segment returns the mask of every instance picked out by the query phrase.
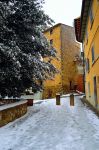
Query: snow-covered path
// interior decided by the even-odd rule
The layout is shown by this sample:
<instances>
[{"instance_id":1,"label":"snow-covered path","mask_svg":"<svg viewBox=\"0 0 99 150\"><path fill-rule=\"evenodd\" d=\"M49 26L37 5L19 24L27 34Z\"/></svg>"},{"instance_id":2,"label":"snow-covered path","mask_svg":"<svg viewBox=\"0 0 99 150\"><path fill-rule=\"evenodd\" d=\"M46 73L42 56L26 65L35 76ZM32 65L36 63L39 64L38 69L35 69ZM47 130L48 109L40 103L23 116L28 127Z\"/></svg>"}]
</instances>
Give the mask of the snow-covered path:
<instances>
[{"instance_id":1,"label":"snow-covered path","mask_svg":"<svg viewBox=\"0 0 99 150\"><path fill-rule=\"evenodd\" d=\"M28 113L23 117L12 123L11 123L4 127L0 128L0 150L99 150L99 120L96 115L83 105L80 100L77 96L75 100L75 105L74 107L70 107L69 102L69 98L67 97L61 99L61 106L56 106L55 103L55 99L51 100L48 100L35 105L29 109Z\"/></svg>"}]
</instances>

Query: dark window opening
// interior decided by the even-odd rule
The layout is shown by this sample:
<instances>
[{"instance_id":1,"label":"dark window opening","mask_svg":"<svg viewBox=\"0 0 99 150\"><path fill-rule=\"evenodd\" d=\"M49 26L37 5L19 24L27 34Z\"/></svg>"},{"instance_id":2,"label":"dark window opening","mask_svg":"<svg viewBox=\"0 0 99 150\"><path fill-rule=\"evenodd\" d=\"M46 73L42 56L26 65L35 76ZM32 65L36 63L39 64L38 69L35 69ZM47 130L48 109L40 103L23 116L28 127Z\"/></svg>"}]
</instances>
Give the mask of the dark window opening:
<instances>
[{"instance_id":1,"label":"dark window opening","mask_svg":"<svg viewBox=\"0 0 99 150\"><path fill-rule=\"evenodd\" d=\"M95 58L94 55L94 48L93 46L91 50L92 54L92 63L93 63Z\"/></svg>"},{"instance_id":2,"label":"dark window opening","mask_svg":"<svg viewBox=\"0 0 99 150\"><path fill-rule=\"evenodd\" d=\"M50 34L54 33L53 32L53 29L50 29Z\"/></svg>"},{"instance_id":3,"label":"dark window opening","mask_svg":"<svg viewBox=\"0 0 99 150\"><path fill-rule=\"evenodd\" d=\"M51 39L50 42L51 45L53 45L53 39Z\"/></svg>"}]
</instances>

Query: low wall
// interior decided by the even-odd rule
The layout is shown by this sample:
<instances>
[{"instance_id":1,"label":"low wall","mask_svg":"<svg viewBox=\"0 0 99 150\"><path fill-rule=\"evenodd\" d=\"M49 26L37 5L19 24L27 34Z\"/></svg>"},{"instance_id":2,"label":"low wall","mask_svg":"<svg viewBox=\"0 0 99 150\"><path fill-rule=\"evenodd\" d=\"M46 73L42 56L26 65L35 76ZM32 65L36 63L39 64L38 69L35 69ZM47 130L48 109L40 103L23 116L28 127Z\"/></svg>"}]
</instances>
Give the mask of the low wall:
<instances>
[{"instance_id":1,"label":"low wall","mask_svg":"<svg viewBox=\"0 0 99 150\"><path fill-rule=\"evenodd\" d=\"M26 101L17 102L15 103L2 106L0 106L0 127L1 127L9 123L10 122L14 121L15 119L19 118L25 114L26 114L27 110L27 101L25 100Z\"/></svg>"}]
</instances>

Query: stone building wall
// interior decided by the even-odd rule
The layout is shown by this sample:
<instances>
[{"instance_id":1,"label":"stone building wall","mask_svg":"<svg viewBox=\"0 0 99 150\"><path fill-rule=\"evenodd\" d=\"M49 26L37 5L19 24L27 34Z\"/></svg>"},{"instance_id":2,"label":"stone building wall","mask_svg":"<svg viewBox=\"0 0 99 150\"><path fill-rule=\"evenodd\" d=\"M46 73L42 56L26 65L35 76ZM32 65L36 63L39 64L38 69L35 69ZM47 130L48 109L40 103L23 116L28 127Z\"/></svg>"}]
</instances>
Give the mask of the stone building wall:
<instances>
[{"instance_id":1,"label":"stone building wall","mask_svg":"<svg viewBox=\"0 0 99 150\"><path fill-rule=\"evenodd\" d=\"M60 25L62 26L61 29L61 37L62 35L61 42L61 51L62 55L61 53L62 59L61 57L62 69L62 79L63 93L67 93L68 92L72 89L73 89L77 81L77 77L78 73L77 66L74 61L75 61L75 57L76 55L80 55L80 47L79 42L78 44L75 40L75 33L74 28L66 25Z\"/></svg>"},{"instance_id":2,"label":"stone building wall","mask_svg":"<svg viewBox=\"0 0 99 150\"><path fill-rule=\"evenodd\" d=\"M27 101L22 101L24 102L18 102L11 104L6 105L8 106L3 105L5 106L0 106L0 127L1 127L9 123L10 122L14 121L15 119L19 118L25 114L26 114L27 110Z\"/></svg>"}]
</instances>

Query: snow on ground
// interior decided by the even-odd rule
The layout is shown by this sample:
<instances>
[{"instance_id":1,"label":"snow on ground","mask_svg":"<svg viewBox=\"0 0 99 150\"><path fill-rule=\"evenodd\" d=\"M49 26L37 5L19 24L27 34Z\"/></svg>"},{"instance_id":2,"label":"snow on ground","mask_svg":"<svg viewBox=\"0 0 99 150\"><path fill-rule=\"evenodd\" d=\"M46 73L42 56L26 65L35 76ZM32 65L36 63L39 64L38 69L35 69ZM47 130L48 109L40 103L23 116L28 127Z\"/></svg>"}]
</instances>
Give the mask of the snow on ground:
<instances>
[{"instance_id":1,"label":"snow on ground","mask_svg":"<svg viewBox=\"0 0 99 150\"><path fill-rule=\"evenodd\" d=\"M10 123L4 127L0 128L0 150L99 150L99 120L97 116L90 110L85 106L82 104L78 96L75 99L75 106L70 107L69 102L69 97L65 97L61 99L61 106L56 106L55 103L55 99L41 101L34 104L34 106L29 108L28 112L25 116L20 119L17 120L12 123Z\"/></svg>"}]
</instances>

